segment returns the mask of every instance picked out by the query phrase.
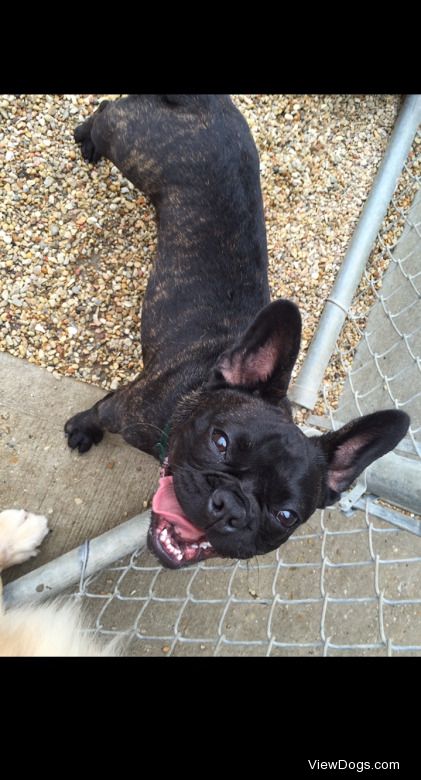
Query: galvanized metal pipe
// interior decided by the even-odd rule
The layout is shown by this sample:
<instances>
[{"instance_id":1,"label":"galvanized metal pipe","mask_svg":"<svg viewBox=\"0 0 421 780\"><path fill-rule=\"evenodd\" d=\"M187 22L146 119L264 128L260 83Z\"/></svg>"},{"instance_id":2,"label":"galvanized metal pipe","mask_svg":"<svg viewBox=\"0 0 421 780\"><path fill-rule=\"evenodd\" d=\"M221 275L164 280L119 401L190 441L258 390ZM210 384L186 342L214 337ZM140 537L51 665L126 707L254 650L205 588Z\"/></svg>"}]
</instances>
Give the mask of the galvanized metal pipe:
<instances>
[{"instance_id":1,"label":"galvanized metal pipe","mask_svg":"<svg viewBox=\"0 0 421 780\"><path fill-rule=\"evenodd\" d=\"M418 536L421 536L421 525L420 520L413 516L411 517L400 513L390 507L379 504L374 496L369 495L357 500L353 506L355 509L368 510L368 514L377 517L402 529Z\"/></svg>"},{"instance_id":2,"label":"galvanized metal pipe","mask_svg":"<svg viewBox=\"0 0 421 780\"><path fill-rule=\"evenodd\" d=\"M97 572L137 549L145 546L147 533L150 521L150 512L144 512L123 523L67 553L5 586L3 592L3 602L6 609L27 602L38 602L58 595L65 589L78 583L82 574L84 578Z\"/></svg>"},{"instance_id":3,"label":"galvanized metal pipe","mask_svg":"<svg viewBox=\"0 0 421 780\"><path fill-rule=\"evenodd\" d=\"M392 134L388 147L376 177L330 295L327 301L318 327L301 370L289 394L290 400L312 410L316 402L320 385L348 311L391 199L421 120L421 95L411 95L406 98Z\"/></svg>"},{"instance_id":4,"label":"galvanized metal pipe","mask_svg":"<svg viewBox=\"0 0 421 780\"><path fill-rule=\"evenodd\" d=\"M393 452L389 452L370 466L367 470L366 475L367 490L381 498L416 514L421 515L421 460L401 456Z\"/></svg>"}]
</instances>

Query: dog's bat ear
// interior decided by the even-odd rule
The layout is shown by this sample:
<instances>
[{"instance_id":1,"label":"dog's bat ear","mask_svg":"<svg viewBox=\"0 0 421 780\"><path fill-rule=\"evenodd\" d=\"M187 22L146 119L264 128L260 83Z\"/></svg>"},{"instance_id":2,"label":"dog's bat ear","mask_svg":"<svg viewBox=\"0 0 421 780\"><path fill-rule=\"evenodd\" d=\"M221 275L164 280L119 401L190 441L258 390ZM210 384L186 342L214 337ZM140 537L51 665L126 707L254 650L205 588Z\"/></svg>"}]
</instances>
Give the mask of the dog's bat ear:
<instances>
[{"instance_id":1,"label":"dog's bat ear","mask_svg":"<svg viewBox=\"0 0 421 780\"><path fill-rule=\"evenodd\" d=\"M367 466L394 448L405 435L410 423L410 418L406 413L396 410L386 410L367 415L351 421L335 432L330 432L319 437L312 437L311 441L318 447L322 449L327 461L326 495L320 507L333 503L340 497L340 493L348 488Z\"/></svg>"},{"instance_id":2,"label":"dog's bat ear","mask_svg":"<svg viewBox=\"0 0 421 780\"><path fill-rule=\"evenodd\" d=\"M246 388L252 390L258 389L263 397L272 396L279 399L286 395L293 367L299 351L301 334L301 317L297 306L291 301L281 299L271 303L261 310L255 319L232 349L222 354L215 365L210 378L209 386L229 386Z\"/></svg>"}]
</instances>

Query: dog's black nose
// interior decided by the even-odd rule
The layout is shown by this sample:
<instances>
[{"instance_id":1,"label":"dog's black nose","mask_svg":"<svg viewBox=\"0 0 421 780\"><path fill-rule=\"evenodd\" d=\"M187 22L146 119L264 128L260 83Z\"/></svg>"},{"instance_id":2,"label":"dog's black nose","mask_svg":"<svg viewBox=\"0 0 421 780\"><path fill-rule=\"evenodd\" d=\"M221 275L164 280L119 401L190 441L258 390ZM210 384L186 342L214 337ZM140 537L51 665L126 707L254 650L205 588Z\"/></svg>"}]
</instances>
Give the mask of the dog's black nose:
<instances>
[{"instance_id":1,"label":"dog's black nose","mask_svg":"<svg viewBox=\"0 0 421 780\"><path fill-rule=\"evenodd\" d=\"M213 527L221 532L227 533L244 528L247 524L246 509L243 503L233 492L223 489L216 489L210 497L208 503L208 510L209 514L216 522Z\"/></svg>"}]
</instances>

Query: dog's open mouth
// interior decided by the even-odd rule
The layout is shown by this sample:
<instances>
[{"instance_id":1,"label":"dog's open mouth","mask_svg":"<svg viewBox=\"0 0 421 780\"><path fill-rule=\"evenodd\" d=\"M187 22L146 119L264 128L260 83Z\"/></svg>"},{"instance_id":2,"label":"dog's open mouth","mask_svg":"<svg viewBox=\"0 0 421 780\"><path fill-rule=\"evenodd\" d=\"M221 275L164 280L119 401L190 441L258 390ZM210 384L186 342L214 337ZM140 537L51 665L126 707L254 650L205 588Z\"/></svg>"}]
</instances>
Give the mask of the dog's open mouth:
<instances>
[{"instance_id":1,"label":"dog's open mouth","mask_svg":"<svg viewBox=\"0 0 421 780\"><path fill-rule=\"evenodd\" d=\"M165 468L160 479L158 489L153 497L151 519L148 535L148 546L165 566L169 568L178 568L194 564L211 557L218 555L202 530L193 525L185 516L175 494L172 477Z\"/></svg>"}]
</instances>

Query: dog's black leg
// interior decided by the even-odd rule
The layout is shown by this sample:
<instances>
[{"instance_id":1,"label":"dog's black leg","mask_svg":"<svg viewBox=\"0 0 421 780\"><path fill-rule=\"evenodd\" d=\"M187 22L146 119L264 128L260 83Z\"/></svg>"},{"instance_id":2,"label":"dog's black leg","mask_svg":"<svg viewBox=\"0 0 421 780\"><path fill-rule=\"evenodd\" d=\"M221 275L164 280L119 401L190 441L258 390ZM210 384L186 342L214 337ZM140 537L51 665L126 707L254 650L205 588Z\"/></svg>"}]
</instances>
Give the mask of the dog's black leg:
<instances>
[{"instance_id":1,"label":"dog's black leg","mask_svg":"<svg viewBox=\"0 0 421 780\"><path fill-rule=\"evenodd\" d=\"M68 438L68 444L71 449L78 449L79 453L87 452L91 448L92 444L97 444L102 440L104 433L104 426L101 422L99 411L99 406L109 397L114 394L111 393L88 410L76 414L67 421L64 428L65 433Z\"/></svg>"},{"instance_id":2,"label":"dog's black leg","mask_svg":"<svg viewBox=\"0 0 421 780\"><path fill-rule=\"evenodd\" d=\"M95 164L98 162L102 155L92 138L92 130L97 117L106 107L111 102L106 100L101 102L96 112L74 130L74 138L77 144L81 144L82 157L88 162Z\"/></svg>"}]
</instances>

